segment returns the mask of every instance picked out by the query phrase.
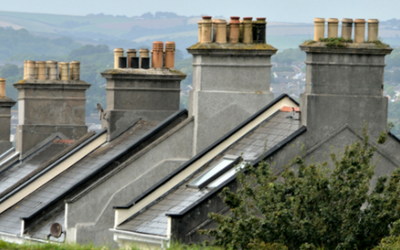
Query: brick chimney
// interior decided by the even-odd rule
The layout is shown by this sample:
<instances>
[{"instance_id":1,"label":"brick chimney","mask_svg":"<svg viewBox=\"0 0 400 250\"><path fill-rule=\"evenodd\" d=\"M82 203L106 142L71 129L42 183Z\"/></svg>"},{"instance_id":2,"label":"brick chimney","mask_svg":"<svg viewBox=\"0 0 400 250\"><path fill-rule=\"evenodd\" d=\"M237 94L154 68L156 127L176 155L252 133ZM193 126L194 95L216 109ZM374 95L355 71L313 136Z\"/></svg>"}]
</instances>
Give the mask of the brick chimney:
<instances>
[{"instance_id":1,"label":"brick chimney","mask_svg":"<svg viewBox=\"0 0 400 250\"><path fill-rule=\"evenodd\" d=\"M107 106L102 119L102 127L108 129L108 141L112 140L131 126L136 121L140 118L151 121L161 121L163 120L178 110L180 105L180 82L187 76L174 68L174 60L175 46L175 42L166 42L166 65L163 65L163 46L162 42L155 42L153 58L156 68L149 68L149 51L146 49L140 49L139 54L140 68L119 68L118 64L115 69L110 69L101 73L103 77L107 80L106 90L107 100Z\"/></svg>"},{"instance_id":2,"label":"brick chimney","mask_svg":"<svg viewBox=\"0 0 400 250\"><path fill-rule=\"evenodd\" d=\"M79 79L79 62L71 62L71 77L69 74L69 67L70 63L64 62L59 63L60 78L57 79L57 62L53 61L41 62L27 61L27 67L26 78L14 84L14 86L18 91L18 102L19 116L16 137L16 150L20 152L22 158L32 149L38 144L54 133L61 133L71 139L77 139L84 135L87 131L87 127L85 124L85 103L86 101L85 92L91 85ZM39 65L38 70L38 74L35 73L35 65ZM41 78L37 80L36 75Z\"/></svg>"},{"instance_id":3,"label":"brick chimney","mask_svg":"<svg viewBox=\"0 0 400 250\"><path fill-rule=\"evenodd\" d=\"M16 102L6 96L6 81L4 78L0 78L0 155L5 152L12 147L12 143L10 141L11 118L11 107L13 107L14 106Z\"/></svg>"},{"instance_id":4,"label":"brick chimney","mask_svg":"<svg viewBox=\"0 0 400 250\"><path fill-rule=\"evenodd\" d=\"M199 152L273 100L273 95L270 91L271 57L278 50L266 43L266 23L265 18L258 18L253 22L251 17L246 17L243 23L243 29L239 28L239 17L232 17L228 39L223 38L227 35L226 22L223 20L211 21L211 17L206 16L200 24L201 36L198 43L188 48L188 52L193 55L193 89L190 93L190 100L189 115L195 116L195 127L194 136L195 140L194 153ZM215 39L210 38L211 30L215 30L214 35ZM212 29L211 25L216 25L216 29ZM244 37L241 42L240 37Z\"/></svg>"},{"instance_id":5,"label":"brick chimney","mask_svg":"<svg viewBox=\"0 0 400 250\"><path fill-rule=\"evenodd\" d=\"M365 42L365 19L355 19L354 36L357 42L342 42L336 45L331 45L325 42L305 42L299 47L307 53L306 66L306 88L300 99L301 124L307 126L307 132L310 136L307 141L309 147L337 129L347 124L355 130L362 129L365 120L370 132L379 133L385 129L387 125L388 98L383 95L383 80L386 55L391 53L392 49L387 45L376 41L378 31L376 18L368 23L373 25L368 36L376 40L369 42ZM351 38L351 27L352 19L342 19L345 27L342 32L344 37ZM319 19L316 23L316 30L323 28Z\"/></svg>"}]
</instances>

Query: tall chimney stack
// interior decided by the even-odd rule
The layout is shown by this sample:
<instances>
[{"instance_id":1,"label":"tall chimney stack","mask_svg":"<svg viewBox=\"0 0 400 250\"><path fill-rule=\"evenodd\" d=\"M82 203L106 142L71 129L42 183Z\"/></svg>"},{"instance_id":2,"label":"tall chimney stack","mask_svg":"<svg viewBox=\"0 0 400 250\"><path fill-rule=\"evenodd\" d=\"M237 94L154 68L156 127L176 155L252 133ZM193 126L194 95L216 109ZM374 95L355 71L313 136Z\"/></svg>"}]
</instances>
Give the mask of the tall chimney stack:
<instances>
[{"instance_id":1,"label":"tall chimney stack","mask_svg":"<svg viewBox=\"0 0 400 250\"><path fill-rule=\"evenodd\" d=\"M199 152L249 117L273 100L273 95L270 91L271 63L271 57L277 50L270 45L266 44L266 18L258 18L253 24L251 16L243 20L243 43L239 39L239 17L233 17L230 26L230 39L226 41L226 21L216 20L212 22L210 16L207 24L216 25L215 42L201 38L202 43L194 44L186 50L193 55L193 89L190 93L189 100L189 115L194 117L194 154ZM204 31L201 36L209 33ZM206 29L203 24L202 29Z\"/></svg>"},{"instance_id":2,"label":"tall chimney stack","mask_svg":"<svg viewBox=\"0 0 400 250\"><path fill-rule=\"evenodd\" d=\"M307 52L306 71L307 71L305 92L300 97L301 125L307 126L307 138L306 143L308 148L344 126L349 126L354 130L360 130L366 121L369 131L380 132L385 130L387 125L388 98L383 95L383 79L386 55L391 53L392 49L388 45L369 43L364 42L365 19L355 19L356 31L354 43L350 42L343 43L340 47L329 47L324 42L314 43L305 43L300 46L301 50ZM346 30L346 38L350 36L351 32ZM346 25L352 20L345 19Z\"/></svg>"},{"instance_id":3,"label":"tall chimney stack","mask_svg":"<svg viewBox=\"0 0 400 250\"><path fill-rule=\"evenodd\" d=\"M27 61L27 79L21 80L13 85L18 91L18 99L19 117L16 136L16 150L20 152L22 159L41 142L54 133L61 133L71 139L77 139L87 133L87 127L85 124L85 103L86 105L85 91L91 86L83 81L79 80L79 67L80 63L76 61L70 62L60 62L60 78L57 80L57 61L47 61L47 80L46 77L46 63L42 62ZM36 63L38 66L38 78L34 78L33 70ZM71 77L68 70L70 64L71 66Z\"/></svg>"},{"instance_id":4,"label":"tall chimney stack","mask_svg":"<svg viewBox=\"0 0 400 250\"><path fill-rule=\"evenodd\" d=\"M6 96L6 81L4 78L0 78L0 155L2 154L12 147L12 143L10 141L11 119L11 109L15 104L16 102Z\"/></svg>"}]
</instances>

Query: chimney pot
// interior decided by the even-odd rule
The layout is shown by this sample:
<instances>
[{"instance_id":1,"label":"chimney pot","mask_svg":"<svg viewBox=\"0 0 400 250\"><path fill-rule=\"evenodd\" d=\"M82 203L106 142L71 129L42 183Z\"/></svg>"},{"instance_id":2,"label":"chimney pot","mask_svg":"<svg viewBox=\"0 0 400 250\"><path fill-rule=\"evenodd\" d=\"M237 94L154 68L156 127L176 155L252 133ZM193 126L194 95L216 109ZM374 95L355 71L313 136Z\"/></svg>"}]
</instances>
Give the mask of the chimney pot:
<instances>
[{"instance_id":1,"label":"chimney pot","mask_svg":"<svg viewBox=\"0 0 400 250\"><path fill-rule=\"evenodd\" d=\"M227 36L226 30L227 28L227 24L226 20L222 19L214 19L213 21L216 32L215 35L215 42L217 43L224 44L228 41L226 40Z\"/></svg>"},{"instance_id":2,"label":"chimney pot","mask_svg":"<svg viewBox=\"0 0 400 250\"><path fill-rule=\"evenodd\" d=\"M256 43L265 43L266 41L266 18L264 17L258 17L253 23L253 42Z\"/></svg>"},{"instance_id":3,"label":"chimney pot","mask_svg":"<svg viewBox=\"0 0 400 250\"><path fill-rule=\"evenodd\" d=\"M212 29L212 25L211 16L203 16L203 19L201 29L202 34L201 35L201 43L211 43L212 39L211 41Z\"/></svg>"},{"instance_id":4,"label":"chimney pot","mask_svg":"<svg viewBox=\"0 0 400 250\"><path fill-rule=\"evenodd\" d=\"M175 42L171 41L167 41L165 44L165 67L168 68L174 68L174 64L175 48L176 47Z\"/></svg>"},{"instance_id":5,"label":"chimney pot","mask_svg":"<svg viewBox=\"0 0 400 250\"><path fill-rule=\"evenodd\" d=\"M128 49L127 52L127 67L130 68L131 68L131 59L132 57L136 57L137 53L138 52L134 49Z\"/></svg>"},{"instance_id":6,"label":"chimney pot","mask_svg":"<svg viewBox=\"0 0 400 250\"><path fill-rule=\"evenodd\" d=\"M60 80L64 80L65 81L70 79L69 76L69 63L67 62L60 62L59 65Z\"/></svg>"},{"instance_id":7,"label":"chimney pot","mask_svg":"<svg viewBox=\"0 0 400 250\"><path fill-rule=\"evenodd\" d=\"M38 74L37 79L40 80L46 80L47 76L46 78L46 62L44 61L38 61L36 62L37 68L37 76Z\"/></svg>"},{"instance_id":8,"label":"chimney pot","mask_svg":"<svg viewBox=\"0 0 400 250\"><path fill-rule=\"evenodd\" d=\"M26 78L31 80L35 79L36 73L36 62L34 61L28 60L27 63L27 74Z\"/></svg>"},{"instance_id":9,"label":"chimney pot","mask_svg":"<svg viewBox=\"0 0 400 250\"><path fill-rule=\"evenodd\" d=\"M337 38L338 36L338 26L339 20L336 18L329 18L328 21L328 38Z\"/></svg>"},{"instance_id":10,"label":"chimney pot","mask_svg":"<svg viewBox=\"0 0 400 250\"><path fill-rule=\"evenodd\" d=\"M379 20L377 19L369 19L368 22L368 41L370 42L377 41L378 39L379 24Z\"/></svg>"},{"instance_id":11,"label":"chimney pot","mask_svg":"<svg viewBox=\"0 0 400 250\"><path fill-rule=\"evenodd\" d=\"M27 79L27 62L25 59L24 64L24 73L23 78L24 80Z\"/></svg>"},{"instance_id":12,"label":"chimney pot","mask_svg":"<svg viewBox=\"0 0 400 250\"><path fill-rule=\"evenodd\" d=\"M355 25L355 29L354 42L357 43L364 43L365 41L365 19L355 19L354 21Z\"/></svg>"},{"instance_id":13,"label":"chimney pot","mask_svg":"<svg viewBox=\"0 0 400 250\"><path fill-rule=\"evenodd\" d=\"M198 21L198 43L200 43L201 42L202 28L203 21Z\"/></svg>"},{"instance_id":14,"label":"chimney pot","mask_svg":"<svg viewBox=\"0 0 400 250\"><path fill-rule=\"evenodd\" d=\"M229 42L232 43L237 43L239 42L240 32L239 28L240 24L240 20L239 22L240 17L236 16L232 16L230 22L230 29ZM226 28L226 25L225 26Z\"/></svg>"},{"instance_id":15,"label":"chimney pot","mask_svg":"<svg viewBox=\"0 0 400 250\"><path fill-rule=\"evenodd\" d=\"M140 60L140 68L147 69L149 68L149 50L147 49L141 49L139 50Z\"/></svg>"},{"instance_id":16,"label":"chimney pot","mask_svg":"<svg viewBox=\"0 0 400 250\"><path fill-rule=\"evenodd\" d=\"M341 33L342 38L347 39L351 39L352 37L352 33L353 19L347 18L343 18L342 21L342 35Z\"/></svg>"},{"instance_id":17,"label":"chimney pot","mask_svg":"<svg viewBox=\"0 0 400 250\"><path fill-rule=\"evenodd\" d=\"M5 97L6 95L6 79L4 78L0 78L0 97Z\"/></svg>"},{"instance_id":18,"label":"chimney pot","mask_svg":"<svg viewBox=\"0 0 400 250\"><path fill-rule=\"evenodd\" d=\"M57 80L57 62L52 60L48 60L50 61L46 61L47 73L47 79L53 80Z\"/></svg>"},{"instance_id":19,"label":"chimney pot","mask_svg":"<svg viewBox=\"0 0 400 250\"><path fill-rule=\"evenodd\" d=\"M243 43L253 43L252 25L252 17L244 17L243 24Z\"/></svg>"},{"instance_id":20,"label":"chimney pot","mask_svg":"<svg viewBox=\"0 0 400 250\"><path fill-rule=\"evenodd\" d=\"M80 80L80 62L78 61L72 61L70 64L70 79L73 80L78 80L76 81Z\"/></svg>"},{"instance_id":21,"label":"chimney pot","mask_svg":"<svg viewBox=\"0 0 400 250\"><path fill-rule=\"evenodd\" d=\"M314 41L316 41L318 42L321 37L323 39L325 35L325 19L323 18L315 18L314 21Z\"/></svg>"},{"instance_id":22,"label":"chimney pot","mask_svg":"<svg viewBox=\"0 0 400 250\"><path fill-rule=\"evenodd\" d=\"M115 69L119 68L119 64L118 66L119 61L119 57L123 57L124 55L124 50L121 48L117 48L115 49L114 50L114 69Z\"/></svg>"},{"instance_id":23,"label":"chimney pot","mask_svg":"<svg viewBox=\"0 0 400 250\"><path fill-rule=\"evenodd\" d=\"M161 41L157 41L153 42L153 49L152 62L152 66L155 68L161 68L164 66L162 65L163 59L163 42Z\"/></svg>"}]
</instances>

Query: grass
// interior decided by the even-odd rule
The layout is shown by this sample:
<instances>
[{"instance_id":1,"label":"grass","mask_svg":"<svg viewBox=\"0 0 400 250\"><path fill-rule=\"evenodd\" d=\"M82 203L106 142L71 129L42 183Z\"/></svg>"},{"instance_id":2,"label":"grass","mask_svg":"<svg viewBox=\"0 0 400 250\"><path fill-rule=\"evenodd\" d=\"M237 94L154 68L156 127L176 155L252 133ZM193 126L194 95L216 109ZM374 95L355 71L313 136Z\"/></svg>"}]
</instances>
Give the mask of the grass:
<instances>
[{"instance_id":1,"label":"grass","mask_svg":"<svg viewBox=\"0 0 400 250\"><path fill-rule=\"evenodd\" d=\"M352 43L353 41L352 39L336 38L320 38L319 41L321 42L325 42L327 47L332 48L343 48L347 46L347 43Z\"/></svg>"}]
</instances>

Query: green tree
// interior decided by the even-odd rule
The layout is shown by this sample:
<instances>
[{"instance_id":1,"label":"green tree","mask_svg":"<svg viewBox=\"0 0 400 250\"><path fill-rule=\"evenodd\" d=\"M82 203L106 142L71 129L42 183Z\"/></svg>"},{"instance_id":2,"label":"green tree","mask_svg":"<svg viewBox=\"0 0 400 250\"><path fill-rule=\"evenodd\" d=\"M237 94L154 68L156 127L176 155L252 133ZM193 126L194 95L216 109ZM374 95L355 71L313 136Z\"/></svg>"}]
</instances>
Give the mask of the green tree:
<instances>
[{"instance_id":1,"label":"green tree","mask_svg":"<svg viewBox=\"0 0 400 250\"><path fill-rule=\"evenodd\" d=\"M308 165L302 157L298 156L287 166L279 178L274 175L270 165L262 161L256 168L247 164L245 173L239 172L237 178L238 190L233 192L226 188L221 193L225 203L230 209L231 213L227 215L211 213L209 217L219 224L217 228L201 232L215 237L212 245L227 247L235 249L257 249L266 244L278 243L286 246L290 249L315 249L321 247L328 249L369 249L378 244L382 238L390 235L390 227L399 219L400 199L400 169L395 169L390 178L384 177L378 178L377 183L373 189L370 185L377 162L371 162L376 149L368 143L369 138L364 127L362 140L345 147L344 153L330 154L333 170L329 170L327 161L321 164L315 163ZM383 132L377 143L384 143L387 133Z\"/></svg>"}]
</instances>

